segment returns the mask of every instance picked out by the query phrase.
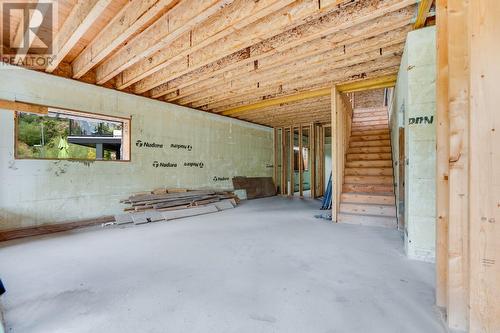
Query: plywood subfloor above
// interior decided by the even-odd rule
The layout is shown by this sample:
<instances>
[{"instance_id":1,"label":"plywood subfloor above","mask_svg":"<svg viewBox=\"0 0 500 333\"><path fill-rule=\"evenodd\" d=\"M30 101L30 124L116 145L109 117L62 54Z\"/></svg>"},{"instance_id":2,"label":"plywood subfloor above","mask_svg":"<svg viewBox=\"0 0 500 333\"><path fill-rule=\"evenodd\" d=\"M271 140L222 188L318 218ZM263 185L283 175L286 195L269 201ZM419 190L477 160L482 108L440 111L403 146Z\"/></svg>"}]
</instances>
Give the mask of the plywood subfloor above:
<instances>
[{"instance_id":1,"label":"plywood subfloor above","mask_svg":"<svg viewBox=\"0 0 500 333\"><path fill-rule=\"evenodd\" d=\"M417 7L416 0L262 0L258 1L236 0L91 0L84 2L61 0L59 4L59 25L54 31L57 44L54 48L55 65L40 70L156 99L224 115L237 107L270 99L330 87L334 84L393 74L398 70L406 35L412 29ZM230 116L272 126L283 124L292 116L308 122L322 119L326 104L320 97L303 103L293 103ZM4 41L3 49L10 49L9 41ZM12 18L12 25L19 25L19 19Z\"/></svg>"}]
</instances>

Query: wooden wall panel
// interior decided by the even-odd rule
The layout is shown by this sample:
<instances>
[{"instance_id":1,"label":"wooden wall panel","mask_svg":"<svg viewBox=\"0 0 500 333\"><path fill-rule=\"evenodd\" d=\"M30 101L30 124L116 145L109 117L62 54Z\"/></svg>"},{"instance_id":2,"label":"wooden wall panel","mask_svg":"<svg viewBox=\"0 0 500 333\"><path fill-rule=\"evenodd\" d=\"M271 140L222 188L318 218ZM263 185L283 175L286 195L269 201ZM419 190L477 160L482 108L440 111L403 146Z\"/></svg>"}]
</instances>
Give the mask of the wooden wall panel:
<instances>
[{"instance_id":1,"label":"wooden wall panel","mask_svg":"<svg viewBox=\"0 0 500 333\"><path fill-rule=\"evenodd\" d=\"M498 223L500 219L500 156L499 150L500 138L497 130L500 125L500 114L497 109L500 102L497 82L500 72L498 37L500 33L500 2L488 0L437 0L438 20L438 81L437 146L438 151L437 208L437 288L436 300L438 305L445 308L449 329L473 333L500 333L500 230Z\"/></svg>"},{"instance_id":2,"label":"wooden wall panel","mask_svg":"<svg viewBox=\"0 0 500 333\"><path fill-rule=\"evenodd\" d=\"M449 244L448 279L448 323L451 328L457 330L467 330L468 276L469 254L468 243L468 198L469 193L468 182L468 169L469 149L468 145L469 127L469 112L468 108L469 98L469 75L468 68L469 62L468 53L469 35L467 19L468 1L460 0L448 0L448 11L454 15L448 15L449 79L449 128L450 132L449 163L449 221L448 240Z\"/></svg>"},{"instance_id":3,"label":"wooden wall panel","mask_svg":"<svg viewBox=\"0 0 500 333\"><path fill-rule=\"evenodd\" d=\"M436 300L436 304L441 307L447 307L448 236L448 222L449 196L448 192L449 160L448 96L448 53L447 8L447 0L437 0L437 19L439 22L437 26L437 71L438 75L436 83L437 87L437 94L436 117L437 123L436 144L437 150L436 177L437 181L436 192Z\"/></svg>"},{"instance_id":4,"label":"wooden wall panel","mask_svg":"<svg viewBox=\"0 0 500 333\"><path fill-rule=\"evenodd\" d=\"M495 0L474 0L469 3L470 45L470 157L469 171L470 177L470 205L469 209L470 223L470 261L469 332L500 332L500 147L500 121L498 79L500 75L500 46L499 42L500 30L500 2Z\"/></svg>"}]
</instances>

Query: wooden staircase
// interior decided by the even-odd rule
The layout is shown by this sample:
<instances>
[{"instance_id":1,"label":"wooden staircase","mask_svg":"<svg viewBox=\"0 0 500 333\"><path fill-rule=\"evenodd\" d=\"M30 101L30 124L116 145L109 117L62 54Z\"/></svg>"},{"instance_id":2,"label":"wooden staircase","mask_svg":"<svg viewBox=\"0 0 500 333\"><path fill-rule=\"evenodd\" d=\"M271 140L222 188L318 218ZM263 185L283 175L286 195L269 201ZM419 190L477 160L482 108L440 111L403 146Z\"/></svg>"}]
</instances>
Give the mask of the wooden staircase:
<instances>
[{"instance_id":1,"label":"wooden staircase","mask_svg":"<svg viewBox=\"0 0 500 333\"><path fill-rule=\"evenodd\" d=\"M388 120L388 113L386 108L371 108L367 109L354 109L353 115L350 140L345 162L344 179L340 201L340 208L338 218L338 222L395 228L397 225L391 147Z\"/></svg>"}]
</instances>

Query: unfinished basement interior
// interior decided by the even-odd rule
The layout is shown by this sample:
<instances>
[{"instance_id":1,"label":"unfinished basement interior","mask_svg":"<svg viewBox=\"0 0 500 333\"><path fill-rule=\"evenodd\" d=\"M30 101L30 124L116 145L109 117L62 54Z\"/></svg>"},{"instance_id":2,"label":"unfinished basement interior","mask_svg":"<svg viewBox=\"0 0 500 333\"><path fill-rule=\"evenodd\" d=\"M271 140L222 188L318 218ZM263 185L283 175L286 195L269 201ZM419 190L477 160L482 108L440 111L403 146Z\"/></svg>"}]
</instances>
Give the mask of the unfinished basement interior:
<instances>
[{"instance_id":1,"label":"unfinished basement interior","mask_svg":"<svg viewBox=\"0 0 500 333\"><path fill-rule=\"evenodd\" d=\"M495 82L500 76L500 0L0 0L0 333L169 332L272 333L500 333L500 90Z\"/></svg>"}]
</instances>

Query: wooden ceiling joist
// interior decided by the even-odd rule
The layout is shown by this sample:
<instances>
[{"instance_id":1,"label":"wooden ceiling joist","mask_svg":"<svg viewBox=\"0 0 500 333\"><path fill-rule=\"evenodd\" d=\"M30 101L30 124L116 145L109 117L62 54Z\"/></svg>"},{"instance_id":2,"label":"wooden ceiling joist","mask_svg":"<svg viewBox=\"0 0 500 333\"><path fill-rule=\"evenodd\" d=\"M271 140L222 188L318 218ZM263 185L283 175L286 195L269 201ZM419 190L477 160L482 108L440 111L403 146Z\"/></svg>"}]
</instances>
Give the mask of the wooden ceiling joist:
<instances>
[{"instance_id":1,"label":"wooden ceiling joist","mask_svg":"<svg viewBox=\"0 0 500 333\"><path fill-rule=\"evenodd\" d=\"M188 56L233 33L237 30L249 25L262 18L290 4L294 0L266 0L258 1L236 0L209 19L203 24L195 28L169 46L155 53L146 61L142 61L127 69L119 75L117 89L123 89L165 68L188 68ZM133 91L140 93L145 92L136 87Z\"/></svg>"},{"instance_id":2,"label":"wooden ceiling joist","mask_svg":"<svg viewBox=\"0 0 500 333\"><path fill-rule=\"evenodd\" d=\"M106 27L85 49L75 60L72 65L73 73L73 78L79 79L107 57L116 49L158 16L165 12L179 2L179 0L131 0Z\"/></svg>"},{"instance_id":3,"label":"wooden ceiling joist","mask_svg":"<svg viewBox=\"0 0 500 333\"><path fill-rule=\"evenodd\" d=\"M282 84L277 84L257 90L253 89L242 95L238 95L231 99L224 100L223 104L208 104L207 109L216 112L225 111L239 106L234 104L253 104L264 97L269 98L274 98L285 95L293 95L291 94L322 88L331 87L333 83L339 83L362 79L370 77L370 73L389 70L389 73L384 73L383 75L395 73L394 69L400 62L400 54L389 58L374 60L344 68L339 68L329 72L325 71L315 73L317 76L305 73L301 76L299 75L295 81L289 81Z\"/></svg>"},{"instance_id":4,"label":"wooden ceiling joist","mask_svg":"<svg viewBox=\"0 0 500 333\"><path fill-rule=\"evenodd\" d=\"M271 76L281 76L283 72L290 69L299 71L303 68L309 71L309 66L323 63L326 67L331 65L327 62L333 62L343 60L352 56L370 52L375 52L374 57L380 56L380 49L385 53L387 47L396 44L405 42L407 32L412 28L405 22L406 25L393 31L394 27L386 27L379 35L377 31L368 35L366 39L359 40L363 37L355 37L347 40L343 40L340 45L333 44L328 41L325 46L321 47L319 52L307 52L306 48L298 47L302 52L295 52L295 50L288 50L293 52L284 52L259 60L257 69L253 64L247 64L250 66L244 66L209 79L179 90L170 96L166 96L166 100L173 102L190 95L196 95L204 92L209 89L214 89L214 83L220 83L231 84L233 90L238 82L244 82L257 84L264 75ZM303 46L312 47L308 50L318 50L317 45L310 45L308 43ZM323 42L322 38L318 41Z\"/></svg>"},{"instance_id":5,"label":"wooden ceiling joist","mask_svg":"<svg viewBox=\"0 0 500 333\"><path fill-rule=\"evenodd\" d=\"M252 46L257 38L275 38L288 48L305 43L371 20L414 4L414 0L396 0L358 2L342 11L334 11L328 15L296 28L293 34L281 32L290 28L290 19L293 26L297 21L302 22L304 18L318 10L316 5L312 5L310 1L300 1L283 9L283 11L259 21L245 29L236 32L226 39L220 40L188 56L189 61L185 60L161 70L134 85L133 92L142 93L199 68L214 62L243 48ZM303 6L303 8L289 8L294 6ZM290 13L297 15L290 18ZM277 32L275 26L279 27ZM248 51L252 53L252 48Z\"/></svg>"},{"instance_id":6,"label":"wooden ceiling joist","mask_svg":"<svg viewBox=\"0 0 500 333\"><path fill-rule=\"evenodd\" d=\"M167 101L175 101L176 95L184 95L183 88L194 90L213 86L213 82L246 75L252 71L269 70L276 66L280 66L288 63L327 52L336 46L349 48L349 45L361 40L376 36L409 25L416 7L412 6L377 18L363 25L355 26L308 42L296 44L300 39L295 40L291 37L274 38L261 42L250 49L248 53L237 53L224 58L217 62L194 71L159 86L150 91L151 97L158 98L166 94ZM302 35L307 34L307 29Z\"/></svg>"},{"instance_id":7,"label":"wooden ceiling joist","mask_svg":"<svg viewBox=\"0 0 500 333\"><path fill-rule=\"evenodd\" d=\"M257 7L267 6L260 11L256 8L248 18L242 21L245 23L227 27L231 34L217 34L212 38L206 39L194 47L183 52L171 56L169 50L165 49L159 52L148 61L124 71L121 75L121 84L118 88L122 89L137 82L132 90L136 93L143 93L163 83L214 62L228 55L253 46L257 41L266 39L284 32L306 22L316 16L338 10L338 6L331 2L323 4L320 9L317 2L309 0L303 1L271 1L267 0L258 2L244 1L238 4L237 13L241 11L253 3ZM232 23L225 14L217 25L217 29ZM139 82L145 76L141 73L146 73L150 76ZM191 33L201 35L196 30ZM274 2L271 7L267 4Z\"/></svg>"},{"instance_id":8,"label":"wooden ceiling joist","mask_svg":"<svg viewBox=\"0 0 500 333\"><path fill-rule=\"evenodd\" d=\"M64 24L57 34L55 40L56 53L50 65L46 68L46 72L53 72L75 46L82 37L94 23L104 12L112 0L79 0L66 20Z\"/></svg>"},{"instance_id":9,"label":"wooden ceiling joist","mask_svg":"<svg viewBox=\"0 0 500 333\"><path fill-rule=\"evenodd\" d=\"M98 84L103 84L134 64L150 56L156 52L169 45L185 33L189 31L225 6L233 2L235 0L209 0L205 1L182 1L175 6L145 30L129 42L126 47L121 49L103 62L96 70Z\"/></svg>"},{"instance_id":10,"label":"wooden ceiling joist","mask_svg":"<svg viewBox=\"0 0 500 333\"><path fill-rule=\"evenodd\" d=\"M366 50L350 53L347 56L342 53L327 60L315 63L304 62L298 63L283 67L279 70L263 72L248 76L239 80L233 80L226 84L183 98L178 100L183 104L190 104L196 107L202 106L207 102L212 103L232 98L235 95L246 93L252 91L258 92L270 86L278 86L290 81L301 79L305 77L316 77L323 74L325 70L332 71L378 59L385 59L401 52L404 46L400 41L396 40L397 45L389 45L387 48L383 47L381 56L381 48L372 48L371 51Z\"/></svg>"}]
</instances>

